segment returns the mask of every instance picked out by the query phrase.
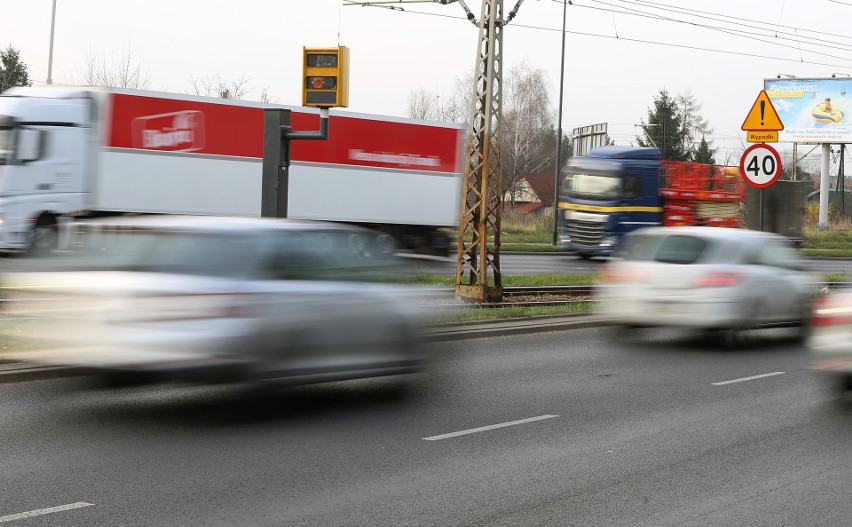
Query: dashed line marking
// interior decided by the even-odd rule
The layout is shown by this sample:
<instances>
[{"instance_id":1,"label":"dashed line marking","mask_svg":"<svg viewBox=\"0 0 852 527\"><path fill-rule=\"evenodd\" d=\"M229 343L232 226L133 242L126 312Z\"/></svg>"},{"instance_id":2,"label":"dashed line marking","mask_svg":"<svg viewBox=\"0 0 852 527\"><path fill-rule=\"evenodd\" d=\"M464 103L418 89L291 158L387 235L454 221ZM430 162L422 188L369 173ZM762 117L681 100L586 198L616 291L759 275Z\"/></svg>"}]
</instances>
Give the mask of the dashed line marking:
<instances>
[{"instance_id":1,"label":"dashed line marking","mask_svg":"<svg viewBox=\"0 0 852 527\"><path fill-rule=\"evenodd\" d=\"M726 381L711 383L712 385L717 386L726 385L736 383L749 381L757 379L763 378L785 374L787 372L774 372L770 373L762 374L737 379Z\"/></svg>"},{"instance_id":2,"label":"dashed line marking","mask_svg":"<svg viewBox=\"0 0 852 527\"><path fill-rule=\"evenodd\" d=\"M542 416L533 417L515 421L491 425L455 432L439 435L423 438L421 439L428 441L435 441L491 430L506 427L529 423L542 420L558 417L559 416L547 414Z\"/></svg>"},{"instance_id":3,"label":"dashed line marking","mask_svg":"<svg viewBox=\"0 0 852 527\"><path fill-rule=\"evenodd\" d=\"M40 509L4 516L0 516L0 523L13 521L37 516L50 514L65 511L77 509L94 505L94 504L83 502L77 502L71 504L63 505L47 508Z\"/></svg>"}]
</instances>

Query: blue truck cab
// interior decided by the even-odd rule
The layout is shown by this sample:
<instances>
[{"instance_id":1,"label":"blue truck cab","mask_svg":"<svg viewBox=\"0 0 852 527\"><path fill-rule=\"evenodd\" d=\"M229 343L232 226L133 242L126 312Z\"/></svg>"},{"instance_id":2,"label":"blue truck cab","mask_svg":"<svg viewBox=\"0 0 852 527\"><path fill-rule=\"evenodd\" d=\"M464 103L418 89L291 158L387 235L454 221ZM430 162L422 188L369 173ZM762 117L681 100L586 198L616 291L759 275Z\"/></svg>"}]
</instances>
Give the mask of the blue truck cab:
<instances>
[{"instance_id":1,"label":"blue truck cab","mask_svg":"<svg viewBox=\"0 0 852 527\"><path fill-rule=\"evenodd\" d=\"M606 146L590 151L586 156L570 158L563 173L560 189L558 206L559 246L584 258L609 255L614 251L623 235L642 227L663 224L663 199L660 194L661 156L656 148Z\"/></svg>"}]
</instances>

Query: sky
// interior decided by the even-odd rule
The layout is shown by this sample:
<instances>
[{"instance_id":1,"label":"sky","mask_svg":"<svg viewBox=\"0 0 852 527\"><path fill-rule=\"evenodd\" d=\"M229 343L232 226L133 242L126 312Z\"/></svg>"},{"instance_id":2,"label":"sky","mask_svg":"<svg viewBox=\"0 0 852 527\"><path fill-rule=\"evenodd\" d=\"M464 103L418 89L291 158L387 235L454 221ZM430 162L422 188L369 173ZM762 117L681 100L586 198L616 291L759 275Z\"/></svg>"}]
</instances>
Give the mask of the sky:
<instances>
[{"instance_id":1,"label":"sky","mask_svg":"<svg viewBox=\"0 0 852 527\"><path fill-rule=\"evenodd\" d=\"M245 77L255 99L265 88L276 103L300 105L302 47L346 45L351 49L349 111L405 117L409 94L418 89L450 97L457 79L469 77L476 62L478 31L458 3L396 2L389 8L359 6L345 0L245 0L241 2L214 0L56 0L52 77L54 83L75 83L88 57L97 56L112 61L131 51L151 74L150 90L192 93L192 80L218 76L229 81ZM568 131L579 126L607 122L610 135L617 144L634 143L655 96L664 88L673 96L688 90L702 106L702 113L713 128L712 143L718 150L717 161L735 164L747 144L741 126L763 86L763 80L781 74L812 78L852 75L852 38L846 36L852 17L852 0L572 0L566 7L565 64L562 128ZM523 64L546 72L555 116L560 84L563 0L525 0L503 34L503 71ZM35 85L47 81L52 0L0 0L0 46L17 48ZM482 1L466 0L478 19ZM507 14L518 0L504 0Z\"/></svg>"}]
</instances>

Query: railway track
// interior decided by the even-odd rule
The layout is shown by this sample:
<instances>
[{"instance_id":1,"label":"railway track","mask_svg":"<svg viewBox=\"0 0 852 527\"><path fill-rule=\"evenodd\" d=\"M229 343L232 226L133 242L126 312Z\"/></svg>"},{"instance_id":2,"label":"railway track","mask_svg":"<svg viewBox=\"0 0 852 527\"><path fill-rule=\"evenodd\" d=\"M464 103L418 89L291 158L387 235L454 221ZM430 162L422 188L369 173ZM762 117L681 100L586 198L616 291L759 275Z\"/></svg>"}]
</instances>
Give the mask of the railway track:
<instances>
[{"instance_id":1,"label":"railway track","mask_svg":"<svg viewBox=\"0 0 852 527\"><path fill-rule=\"evenodd\" d=\"M582 303L593 303L597 301L594 297L595 286L531 286L529 287L503 287L503 294L504 301L499 303L461 304L454 302L454 290L449 288L436 288L427 294L425 303L431 308L450 307L502 308L509 307L538 307L555 306ZM811 285L815 294L819 294L842 288L852 288L852 282L813 282ZM433 303L428 300L441 298L446 301L442 303Z\"/></svg>"}]
</instances>

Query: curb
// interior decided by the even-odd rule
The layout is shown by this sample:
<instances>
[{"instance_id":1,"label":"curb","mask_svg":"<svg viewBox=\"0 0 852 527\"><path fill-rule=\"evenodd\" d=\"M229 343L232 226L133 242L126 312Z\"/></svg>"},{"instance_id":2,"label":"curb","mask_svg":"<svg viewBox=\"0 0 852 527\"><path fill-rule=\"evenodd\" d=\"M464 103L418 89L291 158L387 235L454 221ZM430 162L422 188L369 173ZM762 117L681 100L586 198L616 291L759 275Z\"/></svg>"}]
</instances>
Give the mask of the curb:
<instances>
[{"instance_id":1,"label":"curb","mask_svg":"<svg viewBox=\"0 0 852 527\"><path fill-rule=\"evenodd\" d=\"M434 325L426 328L424 338L426 342L445 342L501 336L528 334L609 326L611 322L608 318L598 315L579 314L575 315L559 315L532 317L524 319L483 321ZM80 367L56 366L46 366L30 363L0 359L0 384L7 383L24 382L80 376L90 374L92 370Z\"/></svg>"}]
</instances>

